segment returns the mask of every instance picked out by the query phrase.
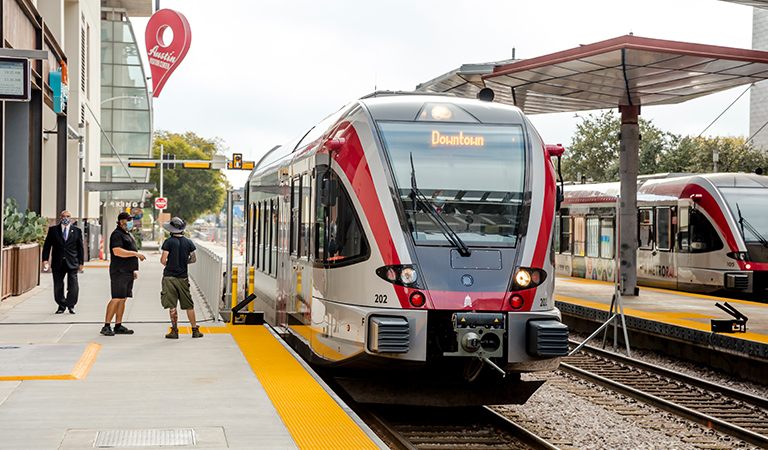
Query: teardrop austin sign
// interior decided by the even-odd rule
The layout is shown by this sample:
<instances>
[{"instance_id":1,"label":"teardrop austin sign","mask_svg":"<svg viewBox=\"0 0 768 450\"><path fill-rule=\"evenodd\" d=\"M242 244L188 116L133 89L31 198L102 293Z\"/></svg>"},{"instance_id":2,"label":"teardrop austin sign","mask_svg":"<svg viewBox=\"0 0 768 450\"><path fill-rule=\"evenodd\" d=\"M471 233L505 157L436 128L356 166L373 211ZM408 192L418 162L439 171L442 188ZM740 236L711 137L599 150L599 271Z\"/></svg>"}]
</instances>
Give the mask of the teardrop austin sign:
<instances>
[{"instance_id":1,"label":"teardrop austin sign","mask_svg":"<svg viewBox=\"0 0 768 450\"><path fill-rule=\"evenodd\" d=\"M145 34L146 47L153 81L153 97L158 97L163 87L171 74L180 63L188 52L191 42L191 31L187 19L179 12L168 9L163 9L155 13L148 21ZM168 27L173 31L173 40L169 43L164 43L163 34Z\"/></svg>"}]
</instances>

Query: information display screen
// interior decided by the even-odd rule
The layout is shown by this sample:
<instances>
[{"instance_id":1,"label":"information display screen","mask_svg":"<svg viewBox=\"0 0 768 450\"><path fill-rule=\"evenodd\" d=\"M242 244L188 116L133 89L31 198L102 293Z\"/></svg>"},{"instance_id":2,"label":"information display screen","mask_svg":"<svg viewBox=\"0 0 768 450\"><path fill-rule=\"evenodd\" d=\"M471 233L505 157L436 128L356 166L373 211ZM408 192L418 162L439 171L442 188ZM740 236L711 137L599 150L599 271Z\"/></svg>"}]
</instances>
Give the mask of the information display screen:
<instances>
[{"instance_id":1,"label":"information display screen","mask_svg":"<svg viewBox=\"0 0 768 450\"><path fill-rule=\"evenodd\" d=\"M0 99L5 100L30 101L30 83L29 60L21 58L0 58Z\"/></svg>"}]
</instances>

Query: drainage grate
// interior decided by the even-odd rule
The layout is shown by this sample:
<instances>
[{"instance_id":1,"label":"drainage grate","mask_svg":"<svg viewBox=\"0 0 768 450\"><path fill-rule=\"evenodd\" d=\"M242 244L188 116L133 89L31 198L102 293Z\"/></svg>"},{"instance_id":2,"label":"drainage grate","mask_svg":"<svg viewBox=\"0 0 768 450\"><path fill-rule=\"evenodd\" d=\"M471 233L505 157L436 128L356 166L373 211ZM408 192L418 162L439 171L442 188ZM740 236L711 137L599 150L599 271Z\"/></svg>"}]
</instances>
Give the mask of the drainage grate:
<instances>
[{"instance_id":1,"label":"drainage grate","mask_svg":"<svg viewBox=\"0 0 768 450\"><path fill-rule=\"evenodd\" d=\"M194 429L188 428L183 429L156 429L134 430L115 430L99 431L93 447L100 448L137 447L170 446L189 446L196 445Z\"/></svg>"}]
</instances>

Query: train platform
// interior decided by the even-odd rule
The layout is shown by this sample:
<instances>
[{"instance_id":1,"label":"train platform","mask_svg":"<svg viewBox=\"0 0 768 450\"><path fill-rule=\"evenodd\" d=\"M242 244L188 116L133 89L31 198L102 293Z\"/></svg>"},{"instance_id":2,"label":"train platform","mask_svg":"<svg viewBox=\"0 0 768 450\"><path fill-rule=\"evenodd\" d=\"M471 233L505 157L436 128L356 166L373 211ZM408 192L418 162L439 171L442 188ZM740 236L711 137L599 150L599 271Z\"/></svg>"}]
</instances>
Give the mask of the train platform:
<instances>
[{"instance_id":1,"label":"train platform","mask_svg":"<svg viewBox=\"0 0 768 450\"><path fill-rule=\"evenodd\" d=\"M24 295L0 301L0 449L164 448L269 449L366 449L387 448L353 412L266 326L215 323L196 297L196 313L204 338L192 339L185 314L180 311L180 339L165 339L169 324L167 312L161 307L159 299L162 269L156 247L141 249L148 259L141 263L132 298L127 301L123 323L136 332L132 335L102 336L100 332L110 294L107 262L90 262L79 276L80 294L75 314L55 314L51 275L42 273L40 285Z\"/></svg>"},{"instance_id":2,"label":"train platform","mask_svg":"<svg viewBox=\"0 0 768 450\"><path fill-rule=\"evenodd\" d=\"M640 287L639 296L621 296L631 345L664 353L699 363L755 381L764 383L768 376L768 304L653 288ZM555 301L563 316L563 321L576 331L590 333L609 318L609 311L615 288L614 283L558 276L555 285ZM745 332L724 333L712 331L711 319L734 319L714 304L727 302L748 318ZM612 344L612 330L608 337Z\"/></svg>"}]
</instances>

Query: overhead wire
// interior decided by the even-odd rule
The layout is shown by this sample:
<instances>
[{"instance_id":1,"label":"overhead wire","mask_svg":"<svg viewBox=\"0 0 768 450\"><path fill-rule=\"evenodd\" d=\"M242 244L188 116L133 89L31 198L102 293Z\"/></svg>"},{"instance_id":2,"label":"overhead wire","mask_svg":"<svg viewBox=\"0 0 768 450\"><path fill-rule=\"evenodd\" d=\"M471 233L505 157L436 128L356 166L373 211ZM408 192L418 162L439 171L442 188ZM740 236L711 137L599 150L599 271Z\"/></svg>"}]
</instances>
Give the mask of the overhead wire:
<instances>
[{"instance_id":1,"label":"overhead wire","mask_svg":"<svg viewBox=\"0 0 768 450\"><path fill-rule=\"evenodd\" d=\"M746 93L753 87L755 83L752 83L722 112L698 135L696 139L700 138L717 120L721 117Z\"/></svg>"}]
</instances>

